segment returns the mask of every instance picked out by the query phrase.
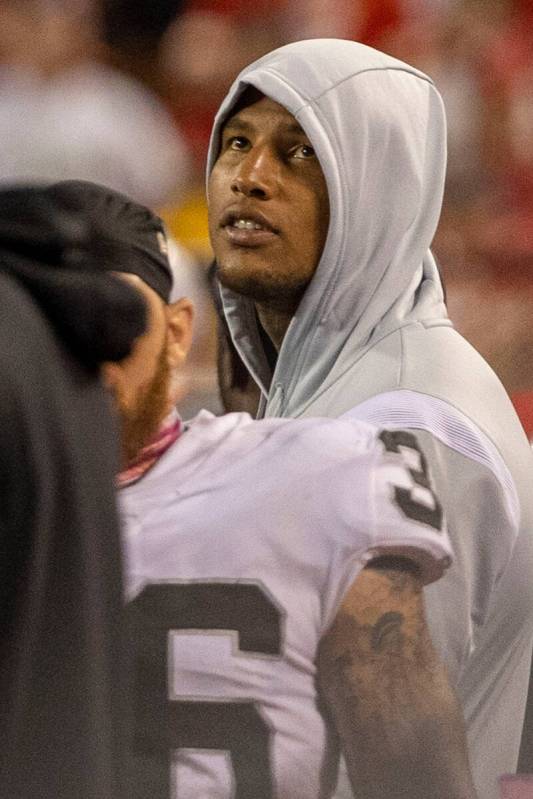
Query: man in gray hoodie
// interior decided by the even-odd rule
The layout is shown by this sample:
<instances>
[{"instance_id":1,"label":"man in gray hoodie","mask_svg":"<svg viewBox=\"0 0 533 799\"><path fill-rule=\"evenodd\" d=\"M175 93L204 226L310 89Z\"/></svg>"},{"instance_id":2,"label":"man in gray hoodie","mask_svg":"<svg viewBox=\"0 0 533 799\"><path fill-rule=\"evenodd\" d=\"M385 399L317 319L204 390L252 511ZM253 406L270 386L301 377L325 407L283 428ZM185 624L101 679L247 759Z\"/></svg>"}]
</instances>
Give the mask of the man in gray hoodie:
<instances>
[{"instance_id":1,"label":"man in gray hoodie","mask_svg":"<svg viewBox=\"0 0 533 799\"><path fill-rule=\"evenodd\" d=\"M530 667L533 624L533 505L530 486L533 466L530 448L503 387L486 363L454 329L446 311L442 285L430 246L439 219L445 174L446 133L443 103L431 80L418 70L363 45L341 40L314 40L286 45L249 66L237 77L215 120L208 163L210 227L225 314L235 346L261 392L259 416L353 416L386 427L416 430L444 505L456 561L445 578L425 591L430 630L461 700L467 726L471 764L480 797L497 799L499 775L516 770ZM412 463L413 486L423 484L421 465ZM337 795L350 795L341 780Z\"/></svg>"}]
</instances>

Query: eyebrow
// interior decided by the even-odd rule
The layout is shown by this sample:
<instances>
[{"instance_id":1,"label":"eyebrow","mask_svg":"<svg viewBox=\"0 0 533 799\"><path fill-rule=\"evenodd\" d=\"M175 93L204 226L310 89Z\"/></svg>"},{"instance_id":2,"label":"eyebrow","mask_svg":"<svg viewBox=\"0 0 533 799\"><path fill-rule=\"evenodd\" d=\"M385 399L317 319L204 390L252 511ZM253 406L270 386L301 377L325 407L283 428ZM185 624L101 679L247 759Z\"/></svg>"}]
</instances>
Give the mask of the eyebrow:
<instances>
[{"instance_id":1,"label":"eyebrow","mask_svg":"<svg viewBox=\"0 0 533 799\"><path fill-rule=\"evenodd\" d=\"M252 132L256 130L257 126L245 120L238 113L230 118L224 125L223 130L224 132L227 128L240 130L244 132ZM293 122L288 123L286 127L283 128L283 132L287 133L302 134L307 137L307 135L303 129L295 119Z\"/></svg>"}]
</instances>

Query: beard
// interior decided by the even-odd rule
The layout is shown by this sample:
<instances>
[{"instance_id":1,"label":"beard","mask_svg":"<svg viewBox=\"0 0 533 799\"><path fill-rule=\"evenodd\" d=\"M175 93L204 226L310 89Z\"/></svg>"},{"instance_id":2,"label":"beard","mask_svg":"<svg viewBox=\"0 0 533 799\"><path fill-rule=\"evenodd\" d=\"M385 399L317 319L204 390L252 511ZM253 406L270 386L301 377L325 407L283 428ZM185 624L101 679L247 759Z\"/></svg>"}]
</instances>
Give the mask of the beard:
<instances>
[{"instance_id":1,"label":"beard","mask_svg":"<svg viewBox=\"0 0 533 799\"><path fill-rule=\"evenodd\" d=\"M168 411L170 391L171 376L165 348L163 348L158 360L155 373L150 383L138 392L133 405L128 406L122 401L120 395L117 399L120 421L122 458L123 466L129 466L134 462L142 449L157 432Z\"/></svg>"}]
</instances>

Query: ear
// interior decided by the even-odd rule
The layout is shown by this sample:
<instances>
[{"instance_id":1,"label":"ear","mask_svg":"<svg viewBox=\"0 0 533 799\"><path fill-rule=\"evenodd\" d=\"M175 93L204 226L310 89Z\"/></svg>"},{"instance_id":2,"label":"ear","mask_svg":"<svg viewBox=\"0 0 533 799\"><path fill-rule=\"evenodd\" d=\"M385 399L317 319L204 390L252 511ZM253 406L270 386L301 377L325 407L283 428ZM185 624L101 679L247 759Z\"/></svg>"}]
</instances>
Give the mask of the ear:
<instances>
[{"instance_id":1,"label":"ear","mask_svg":"<svg viewBox=\"0 0 533 799\"><path fill-rule=\"evenodd\" d=\"M165 309L167 317L167 354L171 371L184 365L191 346L192 338L192 326L194 314L194 307L191 301L186 298L183 298L171 304L167 305Z\"/></svg>"}]
</instances>

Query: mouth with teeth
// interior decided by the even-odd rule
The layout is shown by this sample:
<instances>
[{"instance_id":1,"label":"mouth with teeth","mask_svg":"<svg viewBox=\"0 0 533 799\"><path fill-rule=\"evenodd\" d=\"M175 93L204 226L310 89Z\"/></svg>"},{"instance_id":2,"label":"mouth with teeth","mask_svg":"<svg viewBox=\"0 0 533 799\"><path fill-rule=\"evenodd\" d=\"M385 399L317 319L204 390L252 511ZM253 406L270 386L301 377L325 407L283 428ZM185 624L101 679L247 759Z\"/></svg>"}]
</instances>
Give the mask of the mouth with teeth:
<instances>
[{"instance_id":1,"label":"mouth with teeth","mask_svg":"<svg viewBox=\"0 0 533 799\"><path fill-rule=\"evenodd\" d=\"M247 219L236 219L233 223L233 227L240 230L264 230L265 228L260 224L251 220Z\"/></svg>"},{"instance_id":2,"label":"mouth with teeth","mask_svg":"<svg viewBox=\"0 0 533 799\"><path fill-rule=\"evenodd\" d=\"M222 220L221 227L229 241L233 244L239 247L259 247L272 241L278 234L268 220L258 213L247 215L233 212L225 215Z\"/></svg>"}]
</instances>

